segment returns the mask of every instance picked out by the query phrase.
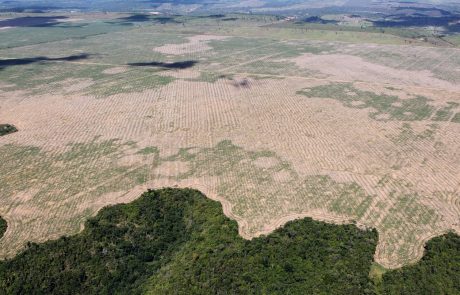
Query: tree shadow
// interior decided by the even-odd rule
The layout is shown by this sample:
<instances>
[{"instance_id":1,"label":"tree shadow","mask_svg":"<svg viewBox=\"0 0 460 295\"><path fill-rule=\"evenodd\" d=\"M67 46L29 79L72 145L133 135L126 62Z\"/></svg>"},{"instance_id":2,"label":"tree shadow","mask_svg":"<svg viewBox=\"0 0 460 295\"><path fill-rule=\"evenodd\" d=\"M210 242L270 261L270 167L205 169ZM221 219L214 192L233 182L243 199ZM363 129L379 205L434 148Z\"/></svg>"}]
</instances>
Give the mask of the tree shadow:
<instances>
[{"instance_id":1,"label":"tree shadow","mask_svg":"<svg viewBox=\"0 0 460 295\"><path fill-rule=\"evenodd\" d=\"M192 60L188 60L186 61L174 62L170 63L166 62L149 62L131 63L127 64L130 66L143 67L156 67L170 69L184 69L193 67L193 66L199 62Z\"/></svg>"},{"instance_id":2,"label":"tree shadow","mask_svg":"<svg viewBox=\"0 0 460 295\"><path fill-rule=\"evenodd\" d=\"M451 15L439 17L433 17L425 15L416 14L408 16L394 16L381 20L372 21L373 25L377 27L430 27L428 26L437 27L442 27L448 32L454 33L460 31L460 15Z\"/></svg>"},{"instance_id":3,"label":"tree shadow","mask_svg":"<svg viewBox=\"0 0 460 295\"><path fill-rule=\"evenodd\" d=\"M19 17L11 19L8 19L0 21L0 27L48 27L57 25L61 23L60 20L69 18L66 16L36 16L32 17L26 16L28 17Z\"/></svg>"},{"instance_id":4,"label":"tree shadow","mask_svg":"<svg viewBox=\"0 0 460 295\"><path fill-rule=\"evenodd\" d=\"M181 24L184 22L176 20L174 17L154 17L156 18L152 18L152 20L154 23L167 24L167 23L172 24Z\"/></svg>"},{"instance_id":5,"label":"tree shadow","mask_svg":"<svg viewBox=\"0 0 460 295\"><path fill-rule=\"evenodd\" d=\"M0 70L4 69L4 68L13 66L22 65L26 65L39 62L54 61L75 61L89 58L92 54L83 53L83 54L67 56L66 57L52 58L42 56L36 57L26 58L6 59L0 60Z\"/></svg>"},{"instance_id":6,"label":"tree shadow","mask_svg":"<svg viewBox=\"0 0 460 295\"><path fill-rule=\"evenodd\" d=\"M338 22L339 21L332 20L328 20L324 19L319 16L313 16L305 18L303 20L296 22L299 23L308 23L325 24L337 24Z\"/></svg>"},{"instance_id":7,"label":"tree shadow","mask_svg":"<svg viewBox=\"0 0 460 295\"><path fill-rule=\"evenodd\" d=\"M150 21L151 19L149 15L143 14L136 14L132 15L125 17L118 18L118 20L120 20L126 22L141 22Z\"/></svg>"},{"instance_id":8,"label":"tree shadow","mask_svg":"<svg viewBox=\"0 0 460 295\"><path fill-rule=\"evenodd\" d=\"M145 14L135 14L125 17L123 17L119 18L116 20L123 24L131 24L137 22L149 22L153 23L166 24L168 23L179 24L183 22L177 21L174 17L164 16L157 16Z\"/></svg>"}]
</instances>

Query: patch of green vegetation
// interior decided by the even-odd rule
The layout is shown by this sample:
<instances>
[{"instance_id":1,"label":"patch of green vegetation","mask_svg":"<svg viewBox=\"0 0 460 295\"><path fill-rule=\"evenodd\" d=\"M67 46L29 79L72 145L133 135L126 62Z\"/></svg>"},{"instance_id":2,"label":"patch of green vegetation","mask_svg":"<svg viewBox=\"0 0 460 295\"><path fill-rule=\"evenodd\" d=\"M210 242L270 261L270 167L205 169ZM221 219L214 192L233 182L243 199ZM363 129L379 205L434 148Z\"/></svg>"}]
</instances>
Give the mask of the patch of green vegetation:
<instances>
[{"instance_id":1,"label":"patch of green vegetation","mask_svg":"<svg viewBox=\"0 0 460 295\"><path fill-rule=\"evenodd\" d=\"M6 124L0 124L0 136L2 136L13 133L18 131L16 127L14 125Z\"/></svg>"},{"instance_id":2,"label":"patch of green vegetation","mask_svg":"<svg viewBox=\"0 0 460 295\"><path fill-rule=\"evenodd\" d=\"M451 34L446 36L445 36L441 39L443 39L447 41L456 45L456 46L460 46L460 34Z\"/></svg>"},{"instance_id":3,"label":"patch of green vegetation","mask_svg":"<svg viewBox=\"0 0 460 295\"><path fill-rule=\"evenodd\" d=\"M460 236L453 233L448 233L446 235L434 238L427 243L425 247L425 254L421 260L413 265L405 266L400 269L389 271L383 274L380 287L378 286L378 294L396 294L400 295L425 294L460 294Z\"/></svg>"},{"instance_id":4,"label":"patch of green vegetation","mask_svg":"<svg viewBox=\"0 0 460 295\"><path fill-rule=\"evenodd\" d=\"M11 30L2 31L2 42L0 45L0 49L9 48L15 48L23 46L28 46L36 44L41 44L65 40L72 39L82 39L94 36L98 36L106 34L131 29L128 27L107 22L95 21L97 22L85 23L80 23L74 26L65 24L55 26L33 27L17 27ZM22 36L19 39L18 36Z\"/></svg>"},{"instance_id":5,"label":"patch of green vegetation","mask_svg":"<svg viewBox=\"0 0 460 295\"><path fill-rule=\"evenodd\" d=\"M159 151L157 147L149 146L147 147L146 147L142 149L137 152L139 154L145 155L154 154L159 154Z\"/></svg>"},{"instance_id":6,"label":"patch of green vegetation","mask_svg":"<svg viewBox=\"0 0 460 295\"><path fill-rule=\"evenodd\" d=\"M254 79L255 80L267 80L265 79L274 80L281 80L285 79L284 77L269 75L264 75L252 74L247 77Z\"/></svg>"},{"instance_id":7,"label":"patch of green vegetation","mask_svg":"<svg viewBox=\"0 0 460 295\"><path fill-rule=\"evenodd\" d=\"M386 86L385 88L389 90L395 91L396 90L402 90L391 86Z\"/></svg>"},{"instance_id":8,"label":"patch of green vegetation","mask_svg":"<svg viewBox=\"0 0 460 295\"><path fill-rule=\"evenodd\" d=\"M291 74L293 75L310 74L313 72L308 69L302 69L298 67L292 62L286 62L285 59L299 56L305 53L311 53L318 54L324 51L333 49L332 46L324 43L320 44L310 43L295 41L286 42L274 40L271 38L252 38L235 37L222 40L214 40L208 43L213 49L213 54L209 57L207 61L209 69L217 71L221 70L224 63L225 67L229 67L240 72L245 72L257 74L274 75L285 75Z\"/></svg>"},{"instance_id":9,"label":"patch of green vegetation","mask_svg":"<svg viewBox=\"0 0 460 295\"><path fill-rule=\"evenodd\" d=\"M452 122L456 123L460 123L460 112L459 112L455 114L451 121Z\"/></svg>"},{"instance_id":10,"label":"patch of green vegetation","mask_svg":"<svg viewBox=\"0 0 460 295\"><path fill-rule=\"evenodd\" d=\"M260 51L264 48L270 46L270 43L273 43L273 40L262 38L253 38L235 37L222 40L212 40L208 42L208 45L212 47L216 57L210 57L214 60L219 61L218 57L221 57L229 55L229 53L233 53L229 57L241 58L241 56L234 56L236 52L244 52L248 51L252 54L253 53L260 54Z\"/></svg>"},{"instance_id":11,"label":"patch of green vegetation","mask_svg":"<svg viewBox=\"0 0 460 295\"><path fill-rule=\"evenodd\" d=\"M387 216L382 222L383 228L392 228L397 227L401 225L399 218L395 218L395 216L401 216L403 211L408 218L409 216L409 223L413 225L426 225L433 224L439 216L436 214L435 210L428 207L419 203L417 199L421 198L417 195L402 195L397 197L396 202L390 210L391 216Z\"/></svg>"},{"instance_id":12,"label":"patch of green vegetation","mask_svg":"<svg viewBox=\"0 0 460 295\"><path fill-rule=\"evenodd\" d=\"M426 228L435 228L439 219L439 216L436 211L420 202L420 196L416 194L391 194L395 198L395 202L379 226L379 233L384 236L387 241L388 248L384 249L385 255L396 255L402 264L412 263L411 259L414 245L416 245L419 237L425 233Z\"/></svg>"},{"instance_id":13,"label":"patch of green vegetation","mask_svg":"<svg viewBox=\"0 0 460 295\"><path fill-rule=\"evenodd\" d=\"M375 262L373 262L370 269L369 276L370 278L376 286L379 286L380 285L382 281L382 277L388 270L379 264Z\"/></svg>"},{"instance_id":14,"label":"patch of green vegetation","mask_svg":"<svg viewBox=\"0 0 460 295\"><path fill-rule=\"evenodd\" d=\"M318 72L307 68L301 68L297 66L294 62L283 61L261 60L257 60L237 67L234 69L241 72L252 74L265 75L269 75L290 76L288 75L297 76L310 76ZM277 58L281 58L281 56L277 56ZM294 53L293 56L297 56Z\"/></svg>"},{"instance_id":15,"label":"patch of green vegetation","mask_svg":"<svg viewBox=\"0 0 460 295\"><path fill-rule=\"evenodd\" d=\"M3 219L0 215L0 239L2 238L7 229L7 223L5 219Z\"/></svg>"},{"instance_id":16,"label":"patch of green vegetation","mask_svg":"<svg viewBox=\"0 0 460 295\"><path fill-rule=\"evenodd\" d=\"M146 154L145 164L123 165L119 162L125 155L125 151L134 149L132 145L116 140L102 140L97 138L87 143L76 143L69 146L67 150L60 152L48 152L35 147L21 146L8 144L0 147L0 153L2 157L2 164L0 168L0 194L5 202L12 204L18 204L16 197L18 191L26 193L33 189L32 197L20 203L24 206L33 207L41 217L25 216L16 224L18 231L28 231L29 226L47 227L44 222L59 224L59 227L53 226L49 228L48 234L53 235L55 230L62 233L62 229L70 233L79 232L82 219L94 214L97 206L93 206L95 200L99 197L115 192L125 191L148 180L150 175L150 167L156 163L157 158ZM23 242L18 239L14 239L9 246L11 247L0 249L0 253L4 256L9 255L22 246ZM85 198L91 198L92 202L87 202ZM49 215L50 207L53 211L53 215Z\"/></svg>"},{"instance_id":17,"label":"patch of green vegetation","mask_svg":"<svg viewBox=\"0 0 460 295\"><path fill-rule=\"evenodd\" d=\"M315 221L309 218L292 222L269 235L251 240L245 240L239 236L236 222L224 216L220 204L207 198L197 191L188 189L162 189L145 193L132 203L105 208L86 222L84 231L79 234L40 244L29 243L26 250L14 258L0 263L0 288L5 294L32 293L61 294L161 294L245 294L253 293L270 294L372 294L372 286L368 275L377 241L377 232L360 230L353 225L333 225Z\"/></svg>"},{"instance_id":18,"label":"patch of green vegetation","mask_svg":"<svg viewBox=\"0 0 460 295\"><path fill-rule=\"evenodd\" d=\"M234 144L227 139L218 143L215 147L196 149L182 149L175 155L159 160L163 162L187 161L188 170L178 175L177 180L190 178L211 177L217 177L221 180L217 188L219 195L226 196L227 200L233 204L233 212L245 219L253 221L249 224L248 233L254 233L260 231L277 216L280 218L288 214L304 212L309 209L326 208L332 212L340 214L345 214L357 220L362 217L369 207L374 197L366 194L360 186L352 182L338 183L328 176L317 175L302 177L295 171L290 163L285 161L273 152L264 150L256 151L248 151ZM239 185L244 182L244 186Z\"/></svg>"},{"instance_id":19,"label":"patch of green vegetation","mask_svg":"<svg viewBox=\"0 0 460 295\"><path fill-rule=\"evenodd\" d=\"M441 108L437 111L436 112L433 117L432 120L437 121L449 121L453 114L453 111L451 111L459 106L459 104L454 102L449 102L446 104L448 105Z\"/></svg>"},{"instance_id":20,"label":"patch of green vegetation","mask_svg":"<svg viewBox=\"0 0 460 295\"><path fill-rule=\"evenodd\" d=\"M110 79L111 80L103 80L88 88L88 93L96 96L97 97L105 97L121 93L126 93L141 92L150 89L156 88L160 86L165 85L175 80L175 78L168 76L163 76L156 74L159 71L154 69L153 70L139 71L131 71Z\"/></svg>"},{"instance_id":21,"label":"patch of green vegetation","mask_svg":"<svg viewBox=\"0 0 460 295\"><path fill-rule=\"evenodd\" d=\"M199 81L211 83L214 83L220 79L232 79L233 77L233 75L232 75L223 74L215 72L201 71L200 74L201 75L197 78L190 79L188 80L195 81Z\"/></svg>"},{"instance_id":22,"label":"patch of green vegetation","mask_svg":"<svg viewBox=\"0 0 460 295\"><path fill-rule=\"evenodd\" d=\"M164 70L157 68L144 67L140 68L131 67L126 71L115 74L108 74L104 72L112 67L103 63L101 65L95 64L78 64L67 62L44 62L27 65L16 66L3 69L0 73L0 79L8 85L2 88L6 91L25 91L29 94L33 95L63 93L67 94L78 93L82 93L99 97L105 97L120 93L129 93L138 92L168 84L174 80L173 77L158 75ZM95 63L100 62L89 61ZM80 82L82 86L78 86Z\"/></svg>"},{"instance_id":23,"label":"patch of green vegetation","mask_svg":"<svg viewBox=\"0 0 460 295\"><path fill-rule=\"evenodd\" d=\"M95 209L93 205L97 199L118 192L125 192L137 185L156 179L167 179L180 181L186 179L214 178L219 180L215 188L217 194L224 196L232 205L232 213L249 222L243 231L248 235L254 235L264 231L267 225L290 214L303 214L311 210L319 209L355 220L370 226L375 226L399 239L404 236L403 244L398 243L393 249L386 247L397 260L405 261L411 258L410 252L416 238L425 227L432 228L436 226L437 215L429 210L414 197L409 203L399 204L406 209L401 211L392 209L378 220L386 221L377 223L379 211L368 212L375 200L375 196L367 194L356 182L338 182L326 175L316 175L302 176L297 173L289 162L285 161L274 152L265 150L249 151L235 145L230 140L225 140L210 148L184 148L174 155L161 157L160 152L153 147L139 148L132 142L125 143L118 140L101 140L96 138L92 142L71 144L65 152L53 153L44 152L37 148L8 145L0 147L0 153L5 155L0 171L0 182L5 184L0 187L0 194L6 197L5 202L15 203L16 192L26 192L35 188L32 199L27 200L27 206L41 209L44 215L51 206L54 212L66 212L66 214L47 215L46 222L55 222L61 225L56 230L65 230L70 233L78 231L82 219L93 214ZM152 169L168 163L175 164L179 162L183 168L175 174L154 174ZM35 226L43 226L41 219L28 220L24 218L18 226L19 230L25 230L33 221ZM122 160L134 153L142 157L142 163L130 164ZM373 218L362 220L364 216L373 216ZM15 252L14 247L3 250ZM83 208L69 211L69 207ZM396 224L388 224L393 220L397 220ZM401 248L405 248L404 252L398 252ZM36 182L41 184L38 188Z\"/></svg>"},{"instance_id":24,"label":"patch of green vegetation","mask_svg":"<svg viewBox=\"0 0 460 295\"><path fill-rule=\"evenodd\" d=\"M77 83L82 79L93 81L99 81L104 79L107 75L102 73L109 66L91 65L81 65L62 62L42 62L32 64L5 68L0 73L0 79L8 85L2 88L6 91L25 91L29 94L38 95L36 94L53 93L60 90L65 90L69 85L73 85Z\"/></svg>"},{"instance_id":25,"label":"patch of green vegetation","mask_svg":"<svg viewBox=\"0 0 460 295\"><path fill-rule=\"evenodd\" d=\"M427 126L428 128L418 133L414 131L409 123L405 122L402 126L398 135L390 138L394 143L407 145L411 143L415 142L419 140L434 140L434 136L436 132L436 130L440 127L436 124L430 124Z\"/></svg>"},{"instance_id":26,"label":"patch of green vegetation","mask_svg":"<svg viewBox=\"0 0 460 295\"><path fill-rule=\"evenodd\" d=\"M422 96L418 96L407 99L402 99L397 96L384 94L379 94L369 91L360 90L355 88L352 83L335 83L333 84L323 85L310 88L299 91L299 93L312 98L328 98L337 100L342 102L345 107L362 109L371 108L376 112L372 112L368 115L375 120L419 121L429 119L434 111L434 107L429 104L429 99Z\"/></svg>"}]
</instances>

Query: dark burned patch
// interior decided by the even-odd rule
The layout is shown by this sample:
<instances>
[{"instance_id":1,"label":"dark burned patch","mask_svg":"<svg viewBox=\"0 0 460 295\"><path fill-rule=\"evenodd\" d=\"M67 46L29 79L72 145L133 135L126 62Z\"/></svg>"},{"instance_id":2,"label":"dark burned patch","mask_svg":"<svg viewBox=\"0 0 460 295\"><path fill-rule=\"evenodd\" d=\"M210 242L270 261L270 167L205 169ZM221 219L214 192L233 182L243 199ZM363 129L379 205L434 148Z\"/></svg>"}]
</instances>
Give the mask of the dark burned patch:
<instances>
[{"instance_id":1,"label":"dark burned patch","mask_svg":"<svg viewBox=\"0 0 460 295\"><path fill-rule=\"evenodd\" d=\"M145 67L156 67L170 69L184 69L193 67L193 66L199 62L192 60L187 60L189 61L171 62L173 63L163 62L147 62L131 63L127 64L130 66Z\"/></svg>"},{"instance_id":2,"label":"dark burned patch","mask_svg":"<svg viewBox=\"0 0 460 295\"><path fill-rule=\"evenodd\" d=\"M10 19L0 21L0 27L45 27L54 26L60 23L60 20L69 18L65 16L35 16L33 17L21 17Z\"/></svg>"},{"instance_id":3,"label":"dark burned patch","mask_svg":"<svg viewBox=\"0 0 460 295\"><path fill-rule=\"evenodd\" d=\"M8 124L0 124L0 136L2 136L13 133L18 131L16 127L14 125Z\"/></svg>"},{"instance_id":4,"label":"dark burned patch","mask_svg":"<svg viewBox=\"0 0 460 295\"><path fill-rule=\"evenodd\" d=\"M53 58L41 56L37 57L26 58L6 59L0 60L0 70L3 69L7 67L21 65L27 65L33 63L51 61L75 61L89 58L92 55L84 53L83 54L67 56L65 57Z\"/></svg>"}]
</instances>

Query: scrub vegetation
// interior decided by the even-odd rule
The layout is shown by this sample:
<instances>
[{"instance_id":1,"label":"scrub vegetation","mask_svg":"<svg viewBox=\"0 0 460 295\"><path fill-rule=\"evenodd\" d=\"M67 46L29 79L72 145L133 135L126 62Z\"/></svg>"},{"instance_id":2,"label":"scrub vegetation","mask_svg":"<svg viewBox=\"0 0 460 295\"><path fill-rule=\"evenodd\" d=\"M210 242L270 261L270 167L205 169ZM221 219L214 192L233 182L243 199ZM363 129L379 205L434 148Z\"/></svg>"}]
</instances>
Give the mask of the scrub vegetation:
<instances>
[{"instance_id":1,"label":"scrub vegetation","mask_svg":"<svg viewBox=\"0 0 460 295\"><path fill-rule=\"evenodd\" d=\"M416 96L412 98L402 99L395 95L391 95L380 93L376 93L369 91L365 91L355 88L352 83L334 83L332 84L317 86L299 91L299 93L308 97L325 98L334 99L342 102L344 106L352 108L365 109L373 109L368 115L372 118L378 120L418 121L425 120L432 118L433 121L450 121L455 122L453 110L457 108L459 104L454 102L449 102L444 106L435 112L435 108L430 104L430 100L423 96Z\"/></svg>"}]
</instances>

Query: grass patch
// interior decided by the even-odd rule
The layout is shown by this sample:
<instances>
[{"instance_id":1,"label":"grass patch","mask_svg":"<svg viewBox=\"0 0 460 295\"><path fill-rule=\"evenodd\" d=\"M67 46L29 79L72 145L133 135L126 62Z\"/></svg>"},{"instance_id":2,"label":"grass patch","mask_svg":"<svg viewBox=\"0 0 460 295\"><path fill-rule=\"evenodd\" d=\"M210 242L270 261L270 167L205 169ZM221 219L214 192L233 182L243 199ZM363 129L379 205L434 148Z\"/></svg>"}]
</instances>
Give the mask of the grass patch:
<instances>
[{"instance_id":1,"label":"grass patch","mask_svg":"<svg viewBox=\"0 0 460 295\"><path fill-rule=\"evenodd\" d=\"M229 75L215 72L201 71L200 74L201 75L197 78L188 79L191 81L199 81L203 82L214 83L218 81L220 79L227 79L231 80L233 77L233 75Z\"/></svg>"},{"instance_id":2,"label":"grass patch","mask_svg":"<svg viewBox=\"0 0 460 295\"><path fill-rule=\"evenodd\" d=\"M402 126L398 135L390 138L394 143L404 145L406 146L415 142L422 140L430 140L430 141L434 140L435 134L439 127L437 124L429 124L426 129L418 133L412 129L411 123L404 122Z\"/></svg>"},{"instance_id":3,"label":"grass patch","mask_svg":"<svg viewBox=\"0 0 460 295\"><path fill-rule=\"evenodd\" d=\"M159 152L158 148L156 147L148 146L150 147L146 147L138 151L137 154L147 155L152 154L158 154Z\"/></svg>"},{"instance_id":4,"label":"grass patch","mask_svg":"<svg viewBox=\"0 0 460 295\"><path fill-rule=\"evenodd\" d=\"M119 160L125 156L125 150L133 149L132 145L116 140L105 140L95 139L89 142L71 144L66 151L54 153L47 152L35 147L21 146L8 144L0 147L0 154L3 155L0 167L0 193L5 203L18 204L16 197L17 192L23 192L27 194L32 190L30 198L21 205L32 208L38 213L34 216L26 215L16 224L16 231L26 233L31 226L44 230L39 233L35 232L28 235L29 239L39 239L38 235L52 236L63 231L70 233L79 231L82 219L94 214L97 206L94 202L105 195L115 192L125 191L148 180L150 173L149 167L155 163L156 158L145 154L145 164L140 163L128 165L123 165ZM23 247L24 241L15 236L9 242L8 246L0 248L0 254L6 256L15 253ZM47 214L52 210L53 214Z\"/></svg>"},{"instance_id":5,"label":"grass patch","mask_svg":"<svg viewBox=\"0 0 460 295\"><path fill-rule=\"evenodd\" d=\"M153 73L146 72L140 71L130 71L129 74L118 77L114 79L110 79L109 81L102 81L101 83L97 83L93 86L88 89L88 93L96 96L97 97L105 97L117 94L124 93L132 93L141 92L150 89L156 88L160 86L165 85L174 81L173 77L157 75Z\"/></svg>"},{"instance_id":6,"label":"grass patch","mask_svg":"<svg viewBox=\"0 0 460 295\"><path fill-rule=\"evenodd\" d=\"M160 160L161 163L165 162L188 161L188 170L176 176L177 180L192 178L209 177L218 177L222 180L217 187L218 193L223 196L233 204L234 213L251 222L248 229L248 233L253 233L262 230L266 224L271 222L278 216L279 218L293 212L304 211L308 209L325 208L335 213L348 215L357 220L364 215L373 200L373 196L367 195L361 187L354 182L340 183L336 182L330 176L317 175L302 177L295 171L290 163L285 161L275 153L266 150L254 151L248 151L234 144L227 139L218 143L215 147L196 149L182 149L175 155ZM281 180L275 175L284 175ZM288 207L285 202L290 202ZM245 187L241 185L244 181Z\"/></svg>"},{"instance_id":7,"label":"grass patch","mask_svg":"<svg viewBox=\"0 0 460 295\"><path fill-rule=\"evenodd\" d=\"M460 112L458 113L456 113L452 119L451 122L456 123L460 123Z\"/></svg>"},{"instance_id":8,"label":"grass patch","mask_svg":"<svg viewBox=\"0 0 460 295\"><path fill-rule=\"evenodd\" d=\"M88 38L89 37L102 35L131 29L125 26L102 22L98 21L99 22L85 23L80 23L79 25L71 26L64 24L52 27L21 27L10 30L6 30L2 32L2 42L0 45L0 49L10 48L14 48L39 44L45 44L53 42L57 42L70 39ZM22 36L19 39L18 36Z\"/></svg>"},{"instance_id":9,"label":"grass patch","mask_svg":"<svg viewBox=\"0 0 460 295\"><path fill-rule=\"evenodd\" d=\"M429 99L422 96L417 96L413 98L406 99L402 99L397 96L384 94L379 94L369 91L360 90L355 88L352 83L336 83L332 84L318 86L299 91L300 94L313 98L326 98L338 100L346 107L361 109L371 108L376 111L369 113L370 117L376 120L419 121L429 119L434 111L434 107L429 104Z\"/></svg>"},{"instance_id":10,"label":"grass patch","mask_svg":"<svg viewBox=\"0 0 460 295\"><path fill-rule=\"evenodd\" d=\"M459 106L459 104L454 102L449 102L446 104L448 105L441 108L437 111L436 112L433 117L432 120L437 121L449 121L453 114L453 111L451 111Z\"/></svg>"},{"instance_id":11,"label":"grass patch","mask_svg":"<svg viewBox=\"0 0 460 295\"><path fill-rule=\"evenodd\" d=\"M81 93L98 97L105 97L121 93L130 93L141 92L147 89L152 89L169 83L175 80L173 77L158 75L165 70L157 68L138 68L130 67L127 71L115 74L107 74L103 72L113 66L108 65L86 64L78 64L63 62L43 62L27 65L10 67L0 71L0 79L9 85L2 88L6 91L24 91L28 94L32 95L49 94L70 94ZM83 82L82 86L71 89L75 84L77 87L79 82ZM95 63L100 62L95 60L89 60Z\"/></svg>"}]
</instances>

